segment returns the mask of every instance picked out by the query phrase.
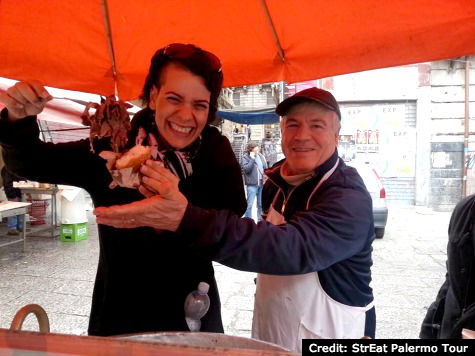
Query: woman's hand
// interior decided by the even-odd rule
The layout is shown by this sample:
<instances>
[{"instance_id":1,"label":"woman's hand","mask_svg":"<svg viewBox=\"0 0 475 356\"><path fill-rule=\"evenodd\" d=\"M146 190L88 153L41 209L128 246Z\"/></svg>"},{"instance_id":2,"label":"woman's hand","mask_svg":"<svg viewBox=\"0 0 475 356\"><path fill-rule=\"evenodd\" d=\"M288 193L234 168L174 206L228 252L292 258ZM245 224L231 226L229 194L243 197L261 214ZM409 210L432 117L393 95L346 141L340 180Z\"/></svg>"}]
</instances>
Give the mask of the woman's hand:
<instances>
[{"instance_id":1,"label":"woman's hand","mask_svg":"<svg viewBox=\"0 0 475 356\"><path fill-rule=\"evenodd\" d=\"M9 120L17 120L29 116L36 115L42 112L47 102L53 98L40 83L36 81L24 82L18 82L4 92L0 92L0 101L5 105L8 110L8 114Z\"/></svg>"},{"instance_id":2,"label":"woman's hand","mask_svg":"<svg viewBox=\"0 0 475 356\"><path fill-rule=\"evenodd\" d=\"M179 191L178 186L179 180L159 162L149 160L142 166L141 171L143 175L143 184L139 189L146 199L128 204L108 207L99 207L94 210L98 224L102 224L112 226L118 228L133 228L147 226L162 230L177 231L186 210L188 202L184 195Z\"/></svg>"}]
</instances>

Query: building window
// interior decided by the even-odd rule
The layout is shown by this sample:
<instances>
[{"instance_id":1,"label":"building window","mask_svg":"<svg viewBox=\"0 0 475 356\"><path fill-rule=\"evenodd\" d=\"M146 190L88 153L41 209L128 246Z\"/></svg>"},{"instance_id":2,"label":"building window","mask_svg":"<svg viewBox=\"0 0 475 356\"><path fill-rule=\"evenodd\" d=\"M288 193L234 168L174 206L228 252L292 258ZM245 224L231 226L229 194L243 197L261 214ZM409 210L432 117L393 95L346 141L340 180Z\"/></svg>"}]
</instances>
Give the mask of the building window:
<instances>
[{"instance_id":1,"label":"building window","mask_svg":"<svg viewBox=\"0 0 475 356\"><path fill-rule=\"evenodd\" d=\"M266 92L266 105L275 105L274 97L272 91L272 90Z\"/></svg>"},{"instance_id":2,"label":"building window","mask_svg":"<svg viewBox=\"0 0 475 356\"><path fill-rule=\"evenodd\" d=\"M235 91L233 94L233 102L235 106L240 106L241 93Z\"/></svg>"}]
</instances>

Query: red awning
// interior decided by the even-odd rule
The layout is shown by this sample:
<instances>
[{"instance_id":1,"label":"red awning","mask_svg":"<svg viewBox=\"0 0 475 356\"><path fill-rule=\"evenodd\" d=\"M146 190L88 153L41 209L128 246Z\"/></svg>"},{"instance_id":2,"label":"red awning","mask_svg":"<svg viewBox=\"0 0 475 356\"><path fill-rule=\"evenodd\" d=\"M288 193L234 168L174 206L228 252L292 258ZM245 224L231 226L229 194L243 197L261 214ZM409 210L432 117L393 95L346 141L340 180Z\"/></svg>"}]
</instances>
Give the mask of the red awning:
<instances>
[{"instance_id":1,"label":"red awning","mask_svg":"<svg viewBox=\"0 0 475 356\"><path fill-rule=\"evenodd\" d=\"M114 93L115 81L121 99L132 99L139 96L151 57L156 49L172 42L194 43L217 54L222 60L226 87L284 80L288 83L371 69L475 54L475 5L473 0L404 0L392 1L370 0L324 0L302 1L274 0L181 0L165 1L93 0L71 1L1 0L0 5L0 76L15 79L36 79L49 86L107 95Z\"/></svg>"}]
</instances>

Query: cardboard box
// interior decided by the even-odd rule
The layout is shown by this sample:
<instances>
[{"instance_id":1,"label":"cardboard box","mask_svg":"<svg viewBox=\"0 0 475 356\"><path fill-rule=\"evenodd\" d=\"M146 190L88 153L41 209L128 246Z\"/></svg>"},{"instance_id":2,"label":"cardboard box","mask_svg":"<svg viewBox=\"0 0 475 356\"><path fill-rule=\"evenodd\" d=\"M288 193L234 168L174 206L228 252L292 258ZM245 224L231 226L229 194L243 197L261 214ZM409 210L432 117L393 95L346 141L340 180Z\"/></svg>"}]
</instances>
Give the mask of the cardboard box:
<instances>
[{"instance_id":1,"label":"cardboard box","mask_svg":"<svg viewBox=\"0 0 475 356\"><path fill-rule=\"evenodd\" d=\"M60 240L67 242L74 242L89 238L88 237L88 223L66 224L61 224L60 229Z\"/></svg>"}]
</instances>

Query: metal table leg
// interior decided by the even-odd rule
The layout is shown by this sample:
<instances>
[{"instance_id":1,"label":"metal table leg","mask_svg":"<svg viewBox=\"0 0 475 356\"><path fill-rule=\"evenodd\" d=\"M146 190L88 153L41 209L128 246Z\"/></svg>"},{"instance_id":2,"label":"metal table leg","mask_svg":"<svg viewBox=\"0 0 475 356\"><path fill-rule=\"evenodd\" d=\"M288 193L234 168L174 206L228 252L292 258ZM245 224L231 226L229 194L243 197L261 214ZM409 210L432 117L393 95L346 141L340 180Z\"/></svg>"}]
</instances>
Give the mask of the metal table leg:
<instances>
[{"instance_id":1,"label":"metal table leg","mask_svg":"<svg viewBox=\"0 0 475 356\"><path fill-rule=\"evenodd\" d=\"M21 215L23 220L22 225L22 229L23 247L23 252L25 252L26 248L26 213L25 213Z\"/></svg>"},{"instance_id":2,"label":"metal table leg","mask_svg":"<svg viewBox=\"0 0 475 356\"><path fill-rule=\"evenodd\" d=\"M55 224L54 218L55 210L55 194L51 194L51 238L54 238Z\"/></svg>"}]
</instances>

